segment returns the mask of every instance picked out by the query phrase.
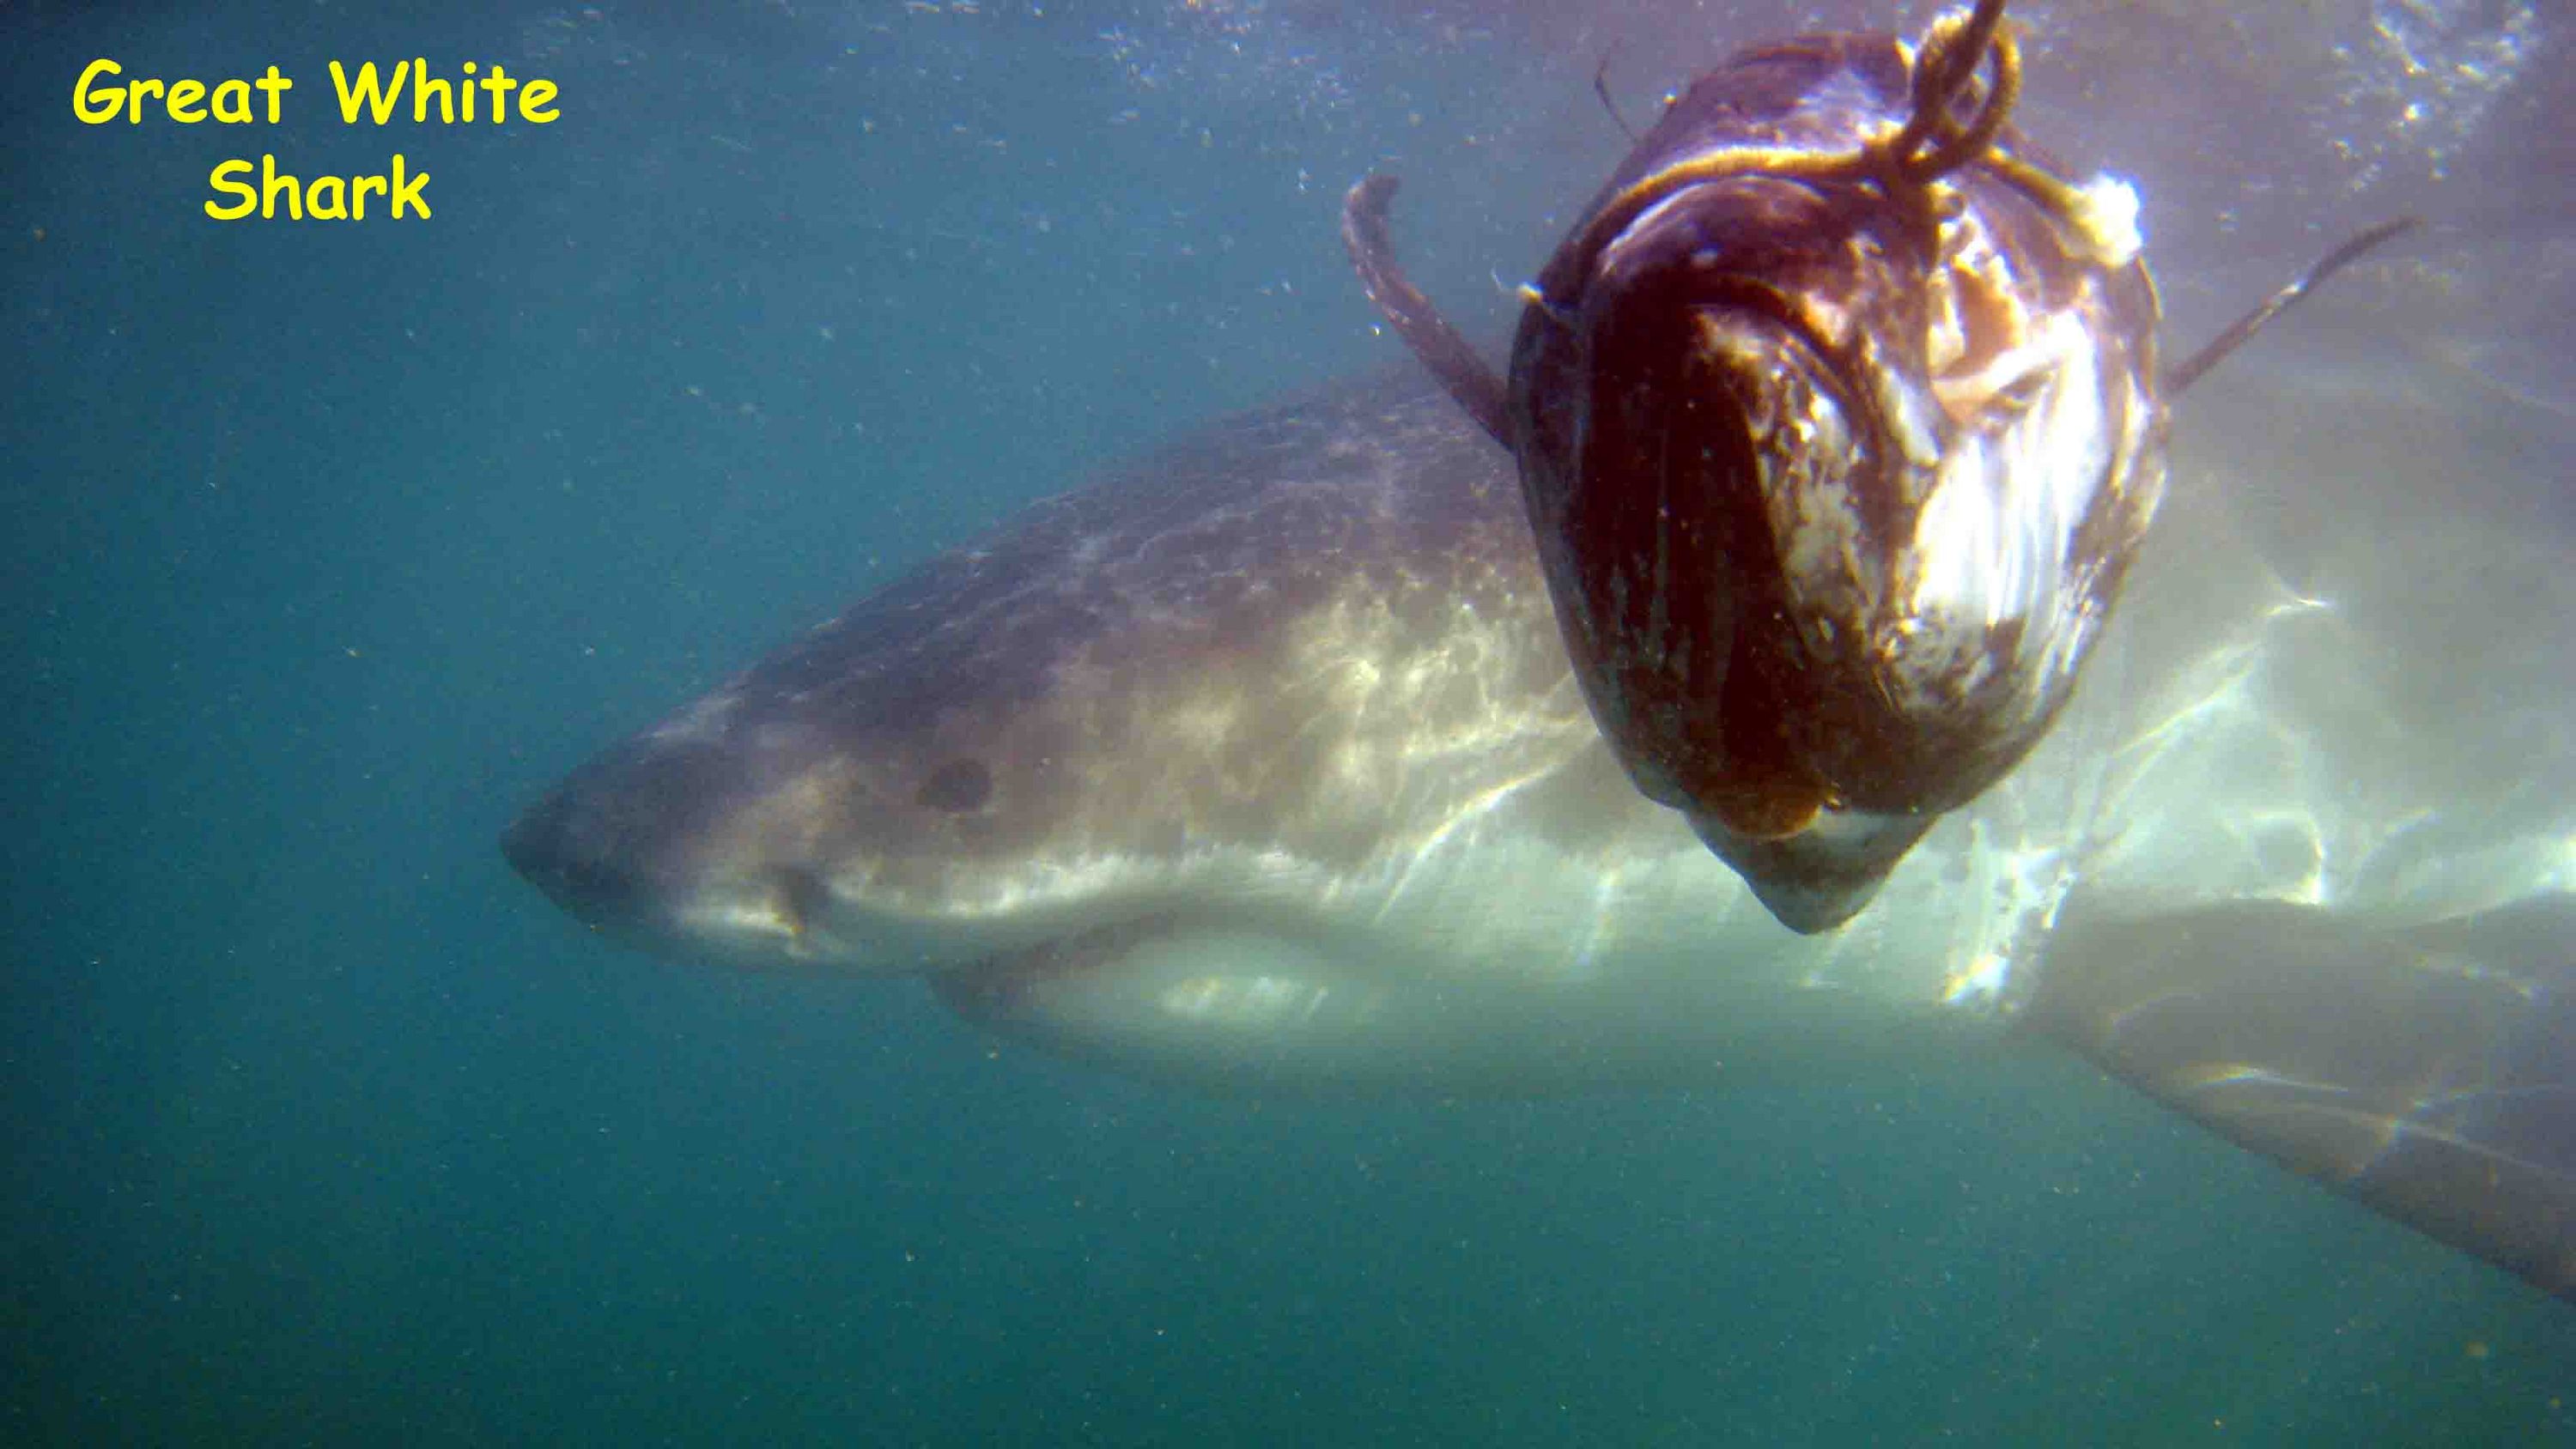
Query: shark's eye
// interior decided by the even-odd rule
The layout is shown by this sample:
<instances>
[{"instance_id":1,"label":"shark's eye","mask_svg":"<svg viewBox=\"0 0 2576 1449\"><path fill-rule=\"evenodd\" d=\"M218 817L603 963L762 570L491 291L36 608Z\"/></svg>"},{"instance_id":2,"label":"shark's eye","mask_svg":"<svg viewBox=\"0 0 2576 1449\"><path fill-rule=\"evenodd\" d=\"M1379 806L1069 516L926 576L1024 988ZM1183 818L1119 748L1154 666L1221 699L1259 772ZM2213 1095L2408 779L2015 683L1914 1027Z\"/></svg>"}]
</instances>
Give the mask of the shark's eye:
<instances>
[{"instance_id":1,"label":"shark's eye","mask_svg":"<svg viewBox=\"0 0 2576 1449\"><path fill-rule=\"evenodd\" d=\"M993 781L989 768L979 759L961 758L946 762L933 771L916 796L919 805L962 815L981 809L992 795Z\"/></svg>"}]
</instances>

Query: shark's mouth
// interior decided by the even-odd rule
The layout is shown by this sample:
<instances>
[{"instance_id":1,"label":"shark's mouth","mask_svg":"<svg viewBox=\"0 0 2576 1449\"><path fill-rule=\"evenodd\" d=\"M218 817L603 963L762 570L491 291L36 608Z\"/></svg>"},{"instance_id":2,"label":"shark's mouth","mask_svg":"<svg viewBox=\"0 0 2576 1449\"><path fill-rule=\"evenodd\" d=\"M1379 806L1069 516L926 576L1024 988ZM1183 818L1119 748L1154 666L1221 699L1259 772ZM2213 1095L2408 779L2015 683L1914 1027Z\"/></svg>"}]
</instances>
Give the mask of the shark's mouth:
<instances>
[{"instance_id":1,"label":"shark's mouth","mask_svg":"<svg viewBox=\"0 0 2576 1449\"><path fill-rule=\"evenodd\" d=\"M1151 941L1173 934L1174 919L1157 915L1114 923L1051 940L1030 948L994 956L974 965L932 973L928 978L938 999L961 1017L980 1026L1003 1031L1037 1008L1036 995L1049 984L1088 979L1109 971Z\"/></svg>"}]
</instances>

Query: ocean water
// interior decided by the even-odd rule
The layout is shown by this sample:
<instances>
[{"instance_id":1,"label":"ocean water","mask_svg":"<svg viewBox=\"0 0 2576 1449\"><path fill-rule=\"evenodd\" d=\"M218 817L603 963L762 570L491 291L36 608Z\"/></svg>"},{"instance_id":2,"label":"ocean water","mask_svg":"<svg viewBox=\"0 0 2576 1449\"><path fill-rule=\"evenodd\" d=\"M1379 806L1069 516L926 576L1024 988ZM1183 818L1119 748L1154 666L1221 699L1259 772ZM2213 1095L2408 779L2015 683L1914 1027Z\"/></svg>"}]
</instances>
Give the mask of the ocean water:
<instances>
[{"instance_id":1,"label":"ocean water","mask_svg":"<svg viewBox=\"0 0 2576 1449\"><path fill-rule=\"evenodd\" d=\"M618 952L561 918L503 866L497 830L565 768L917 560L1190 424L1393 361L1339 256L1340 189L1372 165L1407 176L1400 230L1417 273L1484 334L1624 143L1589 91L1596 60L1630 116L1725 44L1813 24L1918 23L1871 7L953 3L450 7L426 20L331 4L20 7L1 16L0 304L18 361L0 401L7 1010L0 1017L0 1440L31 1443L2576 1443L2576 1311L2204 1135L2074 1064L2027 1052L1827 1091L1625 1095L1552 1102L1234 1100L1139 1085L979 1038L910 984L745 976ZM2365 401L2402 366L2489 448L2458 496L2571 531L2566 21L2527 5L2336 2L2213 18L2187 6L2035 7L2034 126L2141 174L2177 334L2198 337L2356 221L2415 208L2439 225L2276 357ZM554 124L343 126L328 64L416 58L555 79ZM236 155L307 175L381 172L396 151L430 175L431 220L211 222L206 173ZM279 126L80 125L72 86L102 56L143 77L291 76Z\"/></svg>"}]
</instances>

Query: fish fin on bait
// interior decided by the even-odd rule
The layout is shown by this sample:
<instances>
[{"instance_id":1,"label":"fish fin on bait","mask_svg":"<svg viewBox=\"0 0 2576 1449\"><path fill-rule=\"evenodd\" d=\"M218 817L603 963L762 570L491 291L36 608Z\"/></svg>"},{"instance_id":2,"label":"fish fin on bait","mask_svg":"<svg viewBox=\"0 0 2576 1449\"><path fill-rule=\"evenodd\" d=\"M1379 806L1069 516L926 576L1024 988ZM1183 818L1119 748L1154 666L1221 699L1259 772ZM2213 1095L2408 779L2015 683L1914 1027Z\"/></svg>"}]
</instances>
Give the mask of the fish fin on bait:
<instances>
[{"instance_id":1,"label":"fish fin on bait","mask_svg":"<svg viewBox=\"0 0 2576 1449\"><path fill-rule=\"evenodd\" d=\"M2181 362L2167 369L2161 381L2161 393L2169 400L2180 395L2208 371L2236 351L2284 311L2304 299L2316 286L2383 244L2421 224L2419 218L2405 217L2373 226L2337 246L2312 267L2224 330L2217 338Z\"/></svg>"},{"instance_id":2,"label":"fish fin on bait","mask_svg":"<svg viewBox=\"0 0 2576 1449\"><path fill-rule=\"evenodd\" d=\"M1511 446L1506 418L1507 386L1503 379L1411 283L1397 262L1388 229L1388 207L1399 183L1391 176L1371 174L1353 186L1345 197L1342 237L1367 295L1393 329L1470 417L1508 450Z\"/></svg>"}]
</instances>

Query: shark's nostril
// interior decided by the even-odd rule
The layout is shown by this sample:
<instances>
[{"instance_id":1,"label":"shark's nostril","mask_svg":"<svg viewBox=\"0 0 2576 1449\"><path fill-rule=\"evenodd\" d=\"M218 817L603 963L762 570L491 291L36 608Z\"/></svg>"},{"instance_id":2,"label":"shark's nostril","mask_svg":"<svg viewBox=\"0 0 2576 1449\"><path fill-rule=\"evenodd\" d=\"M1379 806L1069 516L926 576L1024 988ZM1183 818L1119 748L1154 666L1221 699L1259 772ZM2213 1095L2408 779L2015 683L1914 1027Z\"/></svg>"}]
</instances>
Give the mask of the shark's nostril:
<instances>
[{"instance_id":1,"label":"shark's nostril","mask_svg":"<svg viewBox=\"0 0 2576 1449\"><path fill-rule=\"evenodd\" d=\"M994 784L990 769L983 761L971 757L951 760L937 768L927 779L916 796L917 804L954 814L966 814L982 809L991 798Z\"/></svg>"},{"instance_id":2,"label":"shark's nostril","mask_svg":"<svg viewBox=\"0 0 2576 1449\"><path fill-rule=\"evenodd\" d=\"M751 774L740 755L692 744L678 747L648 737L617 746L586 764L528 809L501 834L501 851L514 869L568 912L593 927L651 927L704 883L709 867L703 853L717 840L716 827L744 799Z\"/></svg>"},{"instance_id":3,"label":"shark's nostril","mask_svg":"<svg viewBox=\"0 0 2576 1449\"><path fill-rule=\"evenodd\" d=\"M502 833L501 848L512 868L575 918L595 927L610 922L637 893L638 885L630 863L616 853L599 849L575 796L561 790L529 808Z\"/></svg>"},{"instance_id":4,"label":"shark's nostril","mask_svg":"<svg viewBox=\"0 0 2576 1449\"><path fill-rule=\"evenodd\" d=\"M816 871L802 866L789 866L776 871L776 909L792 937L802 938L812 922L825 913L830 903L830 887Z\"/></svg>"},{"instance_id":5,"label":"shark's nostril","mask_svg":"<svg viewBox=\"0 0 2576 1449\"><path fill-rule=\"evenodd\" d=\"M577 847L577 802L569 792L558 790L524 810L504 831L500 843L505 859L522 877L561 900L563 888L582 873L582 853Z\"/></svg>"},{"instance_id":6,"label":"shark's nostril","mask_svg":"<svg viewBox=\"0 0 2576 1449\"><path fill-rule=\"evenodd\" d=\"M552 871L559 814L558 797L550 797L520 814L502 833L500 844L504 857L518 874L542 887Z\"/></svg>"}]
</instances>

